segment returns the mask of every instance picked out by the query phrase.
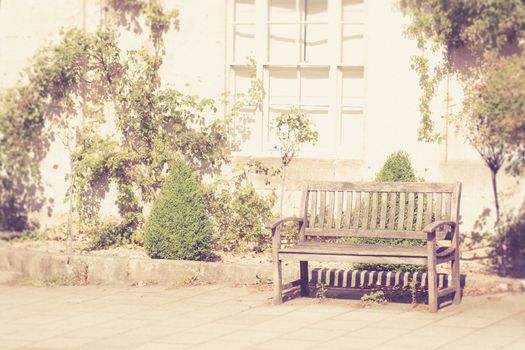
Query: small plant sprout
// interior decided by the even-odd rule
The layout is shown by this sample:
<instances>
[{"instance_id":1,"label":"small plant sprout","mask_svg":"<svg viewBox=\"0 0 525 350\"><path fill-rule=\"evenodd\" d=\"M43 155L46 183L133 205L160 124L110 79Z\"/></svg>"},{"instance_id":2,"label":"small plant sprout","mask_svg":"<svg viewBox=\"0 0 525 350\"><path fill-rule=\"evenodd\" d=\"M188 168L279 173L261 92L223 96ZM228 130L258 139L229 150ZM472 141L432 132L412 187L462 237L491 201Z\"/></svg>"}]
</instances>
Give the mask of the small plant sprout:
<instances>
[{"instance_id":1,"label":"small plant sprout","mask_svg":"<svg viewBox=\"0 0 525 350\"><path fill-rule=\"evenodd\" d=\"M315 145L318 139L318 132L314 129L314 125L302 110L297 108L292 108L286 112L279 114L275 119L275 125L276 135L280 143L274 147L279 151L281 156L281 180L280 203L280 216L283 216L284 193L286 177L286 169L293 160L304 144L309 143Z\"/></svg>"},{"instance_id":2,"label":"small plant sprout","mask_svg":"<svg viewBox=\"0 0 525 350\"><path fill-rule=\"evenodd\" d=\"M366 294L361 297L361 301L365 306L372 305L378 305L385 304L388 302L385 297L385 293L381 290L377 290L367 294Z\"/></svg>"},{"instance_id":3,"label":"small plant sprout","mask_svg":"<svg viewBox=\"0 0 525 350\"><path fill-rule=\"evenodd\" d=\"M325 299L327 294L328 288L327 290L326 284L322 282L318 282L316 285L316 298L321 299Z\"/></svg>"}]
</instances>

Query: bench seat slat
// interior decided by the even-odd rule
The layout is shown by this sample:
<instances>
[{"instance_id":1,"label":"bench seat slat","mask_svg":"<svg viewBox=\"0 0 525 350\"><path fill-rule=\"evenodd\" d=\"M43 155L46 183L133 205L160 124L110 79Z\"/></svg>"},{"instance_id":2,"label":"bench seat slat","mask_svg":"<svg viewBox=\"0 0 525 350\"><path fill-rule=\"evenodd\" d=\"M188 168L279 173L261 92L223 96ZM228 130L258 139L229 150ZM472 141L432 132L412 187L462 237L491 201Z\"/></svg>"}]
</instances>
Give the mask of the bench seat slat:
<instances>
[{"instance_id":1,"label":"bench seat slat","mask_svg":"<svg viewBox=\"0 0 525 350\"><path fill-rule=\"evenodd\" d=\"M426 265L427 261L427 258L418 256L410 257L405 256L401 257L393 256L353 255L331 254L318 254L314 253L310 254L306 253L294 253L284 252L279 254L279 259L282 260L298 262L303 261L335 262L350 263L363 263L386 264L409 264Z\"/></svg>"},{"instance_id":2,"label":"bench seat slat","mask_svg":"<svg viewBox=\"0 0 525 350\"><path fill-rule=\"evenodd\" d=\"M305 233L306 236L333 237L360 237L383 238L391 238L420 239L426 239L427 237L426 233L422 231L409 231L387 230L376 230L354 229L340 229L318 228L306 228Z\"/></svg>"},{"instance_id":3,"label":"bench seat slat","mask_svg":"<svg viewBox=\"0 0 525 350\"><path fill-rule=\"evenodd\" d=\"M371 244L347 244L337 243L315 242L304 242L291 247L279 249L279 253L309 253L328 254L351 255L396 256L402 256L427 257L427 250L426 246L407 246L393 245Z\"/></svg>"}]
</instances>

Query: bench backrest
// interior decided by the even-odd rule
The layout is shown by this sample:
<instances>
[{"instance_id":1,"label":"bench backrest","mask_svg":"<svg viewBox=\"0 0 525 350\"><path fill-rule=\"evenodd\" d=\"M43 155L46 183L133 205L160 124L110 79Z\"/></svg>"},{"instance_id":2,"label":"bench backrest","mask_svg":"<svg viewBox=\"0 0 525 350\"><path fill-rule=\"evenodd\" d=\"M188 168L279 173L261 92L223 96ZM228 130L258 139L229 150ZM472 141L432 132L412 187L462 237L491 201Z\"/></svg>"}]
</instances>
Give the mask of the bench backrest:
<instances>
[{"instance_id":1,"label":"bench backrest","mask_svg":"<svg viewBox=\"0 0 525 350\"><path fill-rule=\"evenodd\" d=\"M300 239L319 237L364 237L425 239L426 235L422 231L426 224L439 220L451 220L458 224L461 188L461 183L429 183L377 182L312 182L307 184L303 194L303 210L305 222ZM446 238L438 234L438 240Z\"/></svg>"}]
</instances>

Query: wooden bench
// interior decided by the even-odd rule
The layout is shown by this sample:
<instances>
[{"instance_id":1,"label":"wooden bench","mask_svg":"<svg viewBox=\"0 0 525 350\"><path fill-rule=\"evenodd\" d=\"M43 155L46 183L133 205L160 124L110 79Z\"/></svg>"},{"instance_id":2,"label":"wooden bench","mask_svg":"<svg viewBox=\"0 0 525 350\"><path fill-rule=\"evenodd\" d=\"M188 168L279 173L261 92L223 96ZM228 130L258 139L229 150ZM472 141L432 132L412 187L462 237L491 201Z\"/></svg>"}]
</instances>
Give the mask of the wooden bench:
<instances>
[{"instance_id":1,"label":"wooden bench","mask_svg":"<svg viewBox=\"0 0 525 350\"><path fill-rule=\"evenodd\" d=\"M425 265L427 269L429 310L436 312L438 308L438 297L454 293L453 300L456 305L461 301L459 258L459 213L461 190L461 183L340 182L311 182L306 185L303 193L301 217L282 218L267 227L272 230L274 271L273 276L275 304L282 303L282 260L298 261L300 265L300 280L295 282L301 286L301 296L308 296L308 261L386 264L384 263ZM422 240L422 246L413 246L378 244L357 244L340 242L342 237L355 237ZM298 236L297 243L290 245L282 245L280 229L283 223L293 221L298 222ZM452 280L450 286L438 290L436 266L450 261Z\"/></svg>"}]
</instances>

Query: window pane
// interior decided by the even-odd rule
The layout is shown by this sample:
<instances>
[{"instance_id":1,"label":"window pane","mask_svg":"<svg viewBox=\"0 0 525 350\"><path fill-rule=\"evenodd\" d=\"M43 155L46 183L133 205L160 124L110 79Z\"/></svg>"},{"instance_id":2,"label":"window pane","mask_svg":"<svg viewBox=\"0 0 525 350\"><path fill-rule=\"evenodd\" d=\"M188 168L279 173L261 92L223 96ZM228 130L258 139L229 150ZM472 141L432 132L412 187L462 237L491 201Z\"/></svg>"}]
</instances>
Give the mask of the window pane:
<instances>
[{"instance_id":1,"label":"window pane","mask_svg":"<svg viewBox=\"0 0 525 350\"><path fill-rule=\"evenodd\" d=\"M330 90L329 85L329 70L326 68L301 68L301 105L313 105L318 106L322 105L325 106L329 104L328 95Z\"/></svg>"},{"instance_id":2,"label":"window pane","mask_svg":"<svg viewBox=\"0 0 525 350\"><path fill-rule=\"evenodd\" d=\"M362 110L343 109L341 115L340 145L342 156L351 159L362 159L363 145L364 120Z\"/></svg>"},{"instance_id":3,"label":"window pane","mask_svg":"<svg viewBox=\"0 0 525 350\"><path fill-rule=\"evenodd\" d=\"M296 0L269 0L269 20L273 22L290 22L294 23L298 22L298 15L296 11Z\"/></svg>"},{"instance_id":4,"label":"window pane","mask_svg":"<svg viewBox=\"0 0 525 350\"><path fill-rule=\"evenodd\" d=\"M235 22L251 22L251 23L255 22L256 17L255 14L255 0L235 0Z\"/></svg>"},{"instance_id":5,"label":"window pane","mask_svg":"<svg viewBox=\"0 0 525 350\"><path fill-rule=\"evenodd\" d=\"M261 134L255 119L255 106L244 105L250 102L250 98L245 94L247 93L251 83L253 71L247 67L234 67L231 72L232 74L232 92L234 102L239 104L240 109L235 117L233 133L232 137L235 143L237 143L243 153L252 151L256 152L258 144L260 148L260 136Z\"/></svg>"},{"instance_id":6,"label":"window pane","mask_svg":"<svg viewBox=\"0 0 525 350\"><path fill-rule=\"evenodd\" d=\"M304 145L304 151L314 151L320 149L333 149L334 145L334 118L330 118L328 114L328 110L325 108L309 108L303 107L304 112L312 122L314 126L314 128L318 133L318 140L316 145L308 144Z\"/></svg>"},{"instance_id":7,"label":"window pane","mask_svg":"<svg viewBox=\"0 0 525 350\"><path fill-rule=\"evenodd\" d=\"M272 62L276 62L283 63L290 62L294 63L298 61L299 55L299 48L298 44L299 28L299 24L271 24L269 32L269 60Z\"/></svg>"},{"instance_id":8,"label":"window pane","mask_svg":"<svg viewBox=\"0 0 525 350\"><path fill-rule=\"evenodd\" d=\"M342 59L343 63L355 65L364 65L364 24L343 24L342 31Z\"/></svg>"},{"instance_id":9,"label":"window pane","mask_svg":"<svg viewBox=\"0 0 525 350\"><path fill-rule=\"evenodd\" d=\"M328 22L327 1L325 0L302 0L301 3L302 8L302 12L305 16L304 20L311 22Z\"/></svg>"},{"instance_id":10,"label":"window pane","mask_svg":"<svg viewBox=\"0 0 525 350\"><path fill-rule=\"evenodd\" d=\"M342 16L341 20L345 22L360 23L364 22L364 0L343 0L342 5Z\"/></svg>"},{"instance_id":11,"label":"window pane","mask_svg":"<svg viewBox=\"0 0 525 350\"><path fill-rule=\"evenodd\" d=\"M342 70L342 99L341 103L345 106L352 106L363 107L364 101L365 88L364 81L364 70L360 66L355 68L347 68Z\"/></svg>"},{"instance_id":12,"label":"window pane","mask_svg":"<svg viewBox=\"0 0 525 350\"><path fill-rule=\"evenodd\" d=\"M270 105L293 105L297 106L299 103L298 98L297 75L297 68L275 68L270 70L269 93Z\"/></svg>"},{"instance_id":13,"label":"window pane","mask_svg":"<svg viewBox=\"0 0 525 350\"><path fill-rule=\"evenodd\" d=\"M328 25L322 24L306 24L306 29L303 34L305 37L302 42L306 41L306 45L303 50L306 50L305 61L311 63L320 63L327 62L329 55L327 55L328 41Z\"/></svg>"},{"instance_id":14,"label":"window pane","mask_svg":"<svg viewBox=\"0 0 525 350\"><path fill-rule=\"evenodd\" d=\"M238 102L239 96L237 95L247 93L250 87L251 82L252 78L252 72L249 68L243 67L234 67L233 70L233 81L234 85L232 91L235 97L235 102Z\"/></svg>"},{"instance_id":15,"label":"window pane","mask_svg":"<svg viewBox=\"0 0 525 350\"><path fill-rule=\"evenodd\" d=\"M239 110L237 115L235 116L233 130L232 140L238 148L237 150L245 154L249 154L260 150L261 140L260 122L258 124L255 115L255 109L246 108Z\"/></svg>"},{"instance_id":16,"label":"window pane","mask_svg":"<svg viewBox=\"0 0 525 350\"><path fill-rule=\"evenodd\" d=\"M255 47L255 25L235 25L235 29L234 38L235 42L234 47L234 56L235 62L246 62L246 57L254 57Z\"/></svg>"}]
</instances>

